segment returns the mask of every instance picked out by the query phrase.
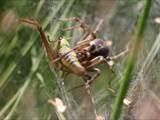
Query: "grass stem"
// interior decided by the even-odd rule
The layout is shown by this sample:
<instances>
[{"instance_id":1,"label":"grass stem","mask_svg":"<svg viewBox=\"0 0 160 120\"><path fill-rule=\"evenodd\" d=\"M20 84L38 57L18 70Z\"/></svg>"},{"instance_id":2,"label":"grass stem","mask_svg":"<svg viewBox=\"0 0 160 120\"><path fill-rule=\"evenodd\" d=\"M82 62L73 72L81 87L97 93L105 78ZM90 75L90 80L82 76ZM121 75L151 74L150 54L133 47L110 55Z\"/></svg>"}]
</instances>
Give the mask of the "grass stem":
<instances>
[{"instance_id":1,"label":"grass stem","mask_svg":"<svg viewBox=\"0 0 160 120\"><path fill-rule=\"evenodd\" d=\"M144 9L140 17L139 18L135 33L133 37L133 45L130 52L129 57L127 62L128 62L125 70L124 75L121 81L121 83L118 94L116 98L115 105L114 103L113 111L111 115L111 120L117 120L121 117L120 116L123 104L123 100L125 97L129 88L129 85L132 77L132 73L136 64L137 58L137 57L142 39L144 31L146 26L147 20L148 19L151 6L152 0L146 0L145 3Z\"/></svg>"}]
</instances>

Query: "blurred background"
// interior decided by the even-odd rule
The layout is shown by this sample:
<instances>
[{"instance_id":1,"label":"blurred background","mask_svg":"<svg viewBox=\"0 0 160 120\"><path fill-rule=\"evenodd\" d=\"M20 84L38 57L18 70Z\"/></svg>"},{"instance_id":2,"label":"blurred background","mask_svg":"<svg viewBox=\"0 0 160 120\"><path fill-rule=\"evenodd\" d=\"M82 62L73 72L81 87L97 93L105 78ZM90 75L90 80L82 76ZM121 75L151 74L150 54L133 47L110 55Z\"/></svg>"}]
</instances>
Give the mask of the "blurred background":
<instances>
[{"instance_id":1,"label":"blurred background","mask_svg":"<svg viewBox=\"0 0 160 120\"><path fill-rule=\"evenodd\" d=\"M134 33L138 18L143 8L145 0L11 0L9 1L0 1L0 119L38 119L52 119L54 120L59 119L63 120L94 119L100 120L109 119L115 99L124 70L127 58L127 55L122 57L116 61L113 67L114 73L111 72L106 65L99 65L98 67L102 71L100 75L92 85L92 100L85 94L84 87L70 90L76 86L81 85L84 81L79 77L72 74L67 77L61 77L62 71L56 71L50 67L51 65L46 55L44 47L40 39L41 39L37 31L29 26L23 25L17 22L17 19L28 18L39 20L45 33L50 36L50 43L54 45L54 41L56 41L59 36L65 36L71 39L69 42L72 47L80 40L84 33L80 30L62 31L63 28L76 25L74 22L61 22L56 19L59 18L65 18L78 17L82 19L94 30L95 27L100 19L104 19L104 22L98 35L98 37L106 40L111 40L113 44L110 50L110 56L115 55L125 50L128 42L132 43L132 37ZM159 49L160 39L159 35L160 19L160 0L154 0L152 6L151 12L148 21L137 62L129 92L126 98L131 103L124 105L121 119L156 119L160 118L160 101L159 97L160 83L160 67L160 58ZM64 112L60 112L57 108L57 106L67 107ZM55 98L60 98L65 104L55 102ZM64 81L64 85L60 84L63 79Z\"/></svg>"}]
</instances>

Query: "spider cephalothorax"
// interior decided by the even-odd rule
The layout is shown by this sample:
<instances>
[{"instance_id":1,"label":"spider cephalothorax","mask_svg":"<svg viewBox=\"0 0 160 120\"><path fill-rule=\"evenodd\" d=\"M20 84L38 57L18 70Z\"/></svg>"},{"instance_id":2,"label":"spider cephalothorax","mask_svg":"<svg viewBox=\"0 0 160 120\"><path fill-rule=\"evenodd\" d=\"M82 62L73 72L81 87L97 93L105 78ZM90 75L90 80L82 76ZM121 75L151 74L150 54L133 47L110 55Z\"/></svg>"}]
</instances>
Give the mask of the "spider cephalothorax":
<instances>
[{"instance_id":1,"label":"spider cephalothorax","mask_svg":"<svg viewBox=\"0 0 160 120\"><path fill-rule=\"evenodd\" d=\"M90 59L94 58L92 57L103 56L105 58L108 56L109 52L109 47L107 46L105 41L101 39L95 39L94 41L90 42L89 53L91 54Z\"/></svg>"}]
</instances>

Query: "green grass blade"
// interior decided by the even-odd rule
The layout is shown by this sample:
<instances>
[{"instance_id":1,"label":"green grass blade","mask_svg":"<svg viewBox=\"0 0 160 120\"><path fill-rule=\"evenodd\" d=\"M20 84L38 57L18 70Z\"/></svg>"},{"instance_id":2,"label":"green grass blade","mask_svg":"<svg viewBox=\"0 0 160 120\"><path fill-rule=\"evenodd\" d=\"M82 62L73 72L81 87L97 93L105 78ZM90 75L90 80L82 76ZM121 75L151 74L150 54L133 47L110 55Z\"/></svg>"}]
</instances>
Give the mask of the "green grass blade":
<instances>
[{"instance_id":1,"label":"green grass blade","mask_svg":"<svg viewBox=\"0 0 160 120\"><path fill-rule=\"evenodd\" d=\"M62 16L60 17L62 18L66 17L66 16L68 13L72 5L75 0L70 0L70 1L66 7ZM59 31L58 30L60 26L60 23L56 24L56 26L52 27L51 30L52 33L50 37L52 41L53 38L54 39L57 32L55 31Z\"/></svg>"},{"instance_id":2,"label":"green grass blade","mask_svg":"<svg viewBox=\"0 0 160 120\"><path fill-rule=\"evenodd\" d=\"M10 100L10 102L9 100L5 106L4 106L0 112L0 117L2 117L4 113L6 113L9 109L9 112L6 117L5 119L9 119L11 118L19 103L22 97L30 82L38 67L38 65L32 70L31 70L30 74L29 74L25 83L24 84ZM22 49L21 52L22 56L25 56L33 45L35 41L38 36L39 35L35 35L33 33L30 37L29 41L26 44ZM8 78L15 69L16 69L17 63L14 62L15 60L9 65L8 70L11 72L3 72L8 74L6 75L5 73L4 76L3 81L6 81L0 86L4 86L5 83ZM65 9L63 14L61 15L64 17L68 14L69 10L72 5L74 1L75 0L71 0ZM55 11L53 13L52 11L48 18L52 19L51 18L56 14ZM45 22L42 24L44 25L43 28L45 29L49 23L49 21ZM60 6L59 5L58 7L60 11L60 7L61 6L65 3L64 2L63 0L62 3L60 3ZM54 34L58 31L58 30L58 28L51 33ZM40 61L42 58L41 56ZM43 55L44 54L40 55L43 56Z\"/></svg>"},{"instance_id":3,"label":"green grass blade","mask_svg":"<svg viewBox=\"0 0 160 120\"><path fill-rule=\"evenodd\" d=\"M18 95L15 101L13 102L15 102L13 106L12 105L11 109L9 113L4 119L8 120L9 119L10 119L17 107L23 95L29 84L31 80L31 78L30 78L27 80L26 81L22 87L22 89L21 87L18 91Z\"/></svg>"},{"instance_id":4,"label":"green grass blade","mask_svg":"<svg viewBox=\"0 0 160 120\"><path fill-rule=\"evenodd\" d=\"M140 73L143 73L143 75L145 71L146 72L151 64L154 58L158 52L160 48L160 43L159 45L160 41L160 33L159 33L150 51L147 57L146 56L146 60L144 62L140 71Z\"/></svg>"},{"instance_id":5,"label":"green grass blade","mask_svg":"<svg viewBox=\"0 0 160 120\"><path fill-rule=\"evenodd\" d=\"M5 112L12 106L19 94L19 92L17 92L8 102L0 111L0 118L2 118Z\"/></svg>"},{"instance_id":6,"label":"green grass blade","mask_svg":"<svg viewBox=\"0 0 160 120\"><path fill-rule=\"evenodd\" d=\"M65 2L65 0L64 0L62 1L58 4L58 5L56 9L52 8L52 10L48 16L47 17L42 26L44 27L42 28L46 28L49 23L54 17L63 6Z\"/></svg>"},{"instance_id":7,"label":"green grass blade","mask_svg":"<svg viewBox=\"0 0 160 120\"><path fill-rule=\"evenodd\" d=\"M40 2L39 2L35 11L35 16L37 17L45 1L46 0L40 0Z\"/></svg>"},{"instance_id":8,"label":"green grass blade","mask_svg":"<svg viewBox=\"0 0 160 120\"><path fill-rule=\"evenodd\" d=\"M137 27L133 40L133 46L129 55L128 61L124 75L121 81L121 83L118 94L116 98L115 105L114 103L113 111L111 115L111 120L118 120L120 116L121 110L122 110L123 100L125 97L127 93L129 87L130 81L132 77L132 73L134 69L134 67L136 63L138 53L140 46L140 45L143 35L147 21L149 14L151 6L152 0L146 0L145 3L144 9L142 14L139 19Z\"/></svg>"},{"instance_id":9,"label":"green grass blade","mask_svg":"<svg viewBox=\"0 0 160 120\"><path fill-rule=\"evenodd\" d=\"M42 53L37 59L37 60L36 64L32 65L35 67L32 67L32 69L25 82L22 86L17 92L10 100L3 108L0 112L0 119L6 111L11 107L11 109L9 113L6 117L5 119L10 119L10 118L13 114L16 109L16 108L18 105L23 95L29 84L32 79L32 78L36 72L40 63L41 59L42 61L43 55ZM12 107L13 102L14 104Z\"/></svg>"},{"instance_id":10,"label":"green grass blade","mask_svg":"<svg viewBox=\"0 0 160 120\"><path fill-rule=\"evenodd\" d=\"M147 89L147 85L145 80L144 78L146 74L146 73L149 69L151 65L151 63L152 63L160 48L160 43L159 45L160 41L160 33L159 33L152 47L145 60L137 76L138 79L137 80L133 88L134 90L136 89L137 91L138 87L142 87L144 89L149 93L150 93L151 97L156 99L156 101L160 103L160 101L156 94L151 90L149 89ZM135 94L135 92L132 92L132 94Z\"/></svg>"},{"instance_id":11,"label":"green grass blade","mask_svg":"<svg viewBox=\"0 0 160 120\"><path fill-rule=\"evenodd\" d=\"M16 58L12 60L14 61L10 63L6 68L1 75L2 77L0 79L1 79L0 82L0 89L3 89L5 85L3 84L7 84L9 80L9 78L8 80L9 76L13 73L13 70L14 72L16 68L18 63L17 61L20 61L18 60L22 58L20 57L16 57ZM21 52L20 50L22 56L25 56L30 50L30 49L34 44L38 36L39 35L31 34L30 38L29 39L24 47L22 47ZM51 10L51 14L47 17L51 19L52 17L53 19L53 17L60 9L64 3L64 1L63 1L60 3L59 4L55 12L54 9L52 12ZM43 29L45 29L49 23L49 20L46 20L44 23ZM40 7L37 11L37 12L39 11ZM41 5L36 6L38 7ZM39 13L35 13L37 14Z\"/></svg>"}]
</instances>

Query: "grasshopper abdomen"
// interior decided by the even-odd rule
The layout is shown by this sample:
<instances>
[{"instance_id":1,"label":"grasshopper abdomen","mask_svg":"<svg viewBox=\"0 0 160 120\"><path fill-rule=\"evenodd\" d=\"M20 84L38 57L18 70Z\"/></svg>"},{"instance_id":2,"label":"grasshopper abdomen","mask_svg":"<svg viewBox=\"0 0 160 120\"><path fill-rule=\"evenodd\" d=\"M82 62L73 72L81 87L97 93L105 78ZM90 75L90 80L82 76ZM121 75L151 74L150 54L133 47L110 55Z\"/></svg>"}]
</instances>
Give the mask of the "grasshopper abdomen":
<instances>
[{"instance_id":1,"label":"grasshopper abdomen","mask_svg":"<svg viewBox=\"0 0 160 120\"><path fill-rule=\"evenodd\" d=\"M84 67L81 64L78 59L76 53L74 51L70 52L70 53L66 54L66 53L71 50L69 43L68 42L67 39L63 38L61 39L61 44L60 44L59 54L63 55L63 54L66 54L64 57L62 57L61 62L62 62L62 64L72 72L80 76L82 76L86 74L86 71Z\"/></svg>"}]
</instances>

